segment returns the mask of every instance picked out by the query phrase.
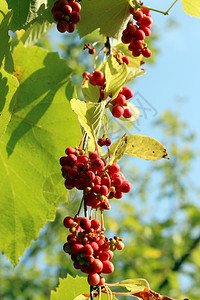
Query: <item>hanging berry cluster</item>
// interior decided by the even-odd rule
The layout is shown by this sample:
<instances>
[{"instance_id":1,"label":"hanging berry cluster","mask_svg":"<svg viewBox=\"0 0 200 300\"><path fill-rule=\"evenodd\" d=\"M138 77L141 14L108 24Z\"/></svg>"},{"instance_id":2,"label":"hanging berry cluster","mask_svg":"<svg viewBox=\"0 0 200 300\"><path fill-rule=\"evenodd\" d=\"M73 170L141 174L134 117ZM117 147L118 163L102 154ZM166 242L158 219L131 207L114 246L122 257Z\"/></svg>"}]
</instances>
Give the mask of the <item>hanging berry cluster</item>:
<instances>
[{"instance_id":1,"label":"hanging berry cluster","mask_svg":"<svg viewBox=\"0 0 200 300\"><path fill-rule=\"evenodd\" d=\"M147 45L144 41L145 37L151 35L151 28L152 20L150 12L150 10L142 8L137 9L135 13L134 8L130 7L130 12L133 16L133 20L132 21L128 23L127 28L123 31L122 36L122 42L125 44L129 44L128 48L132 53L133 56L136 57L142 54L143 56L147 58L151 56L152 55L151 51L147 46ZM136 22L134 25L134 21Z\"/></svg>"},{"instance_id":2,"label":"hanging berry cluster","mask_svg":"<svg viewBox=\"0 0 200 300\"><path fill-rule=\"evenodd\" d=\"M111 99L112 108L111 106L112 115L117 118L119 118L123 116L124 118L128 118L132 117L132 113L130 109L127 106L127 100L128 100L133 97L134 94L133 93L128 87L123 87L122 89L117 96L117 97L112 100Z\"/></svg>"},{"instance_id":3,"label":"hanging berry cluster","mask_svg":"<svg viewBox=\"0 0 200 300\"><path fill-rule=\"evenodd\" d=\"M58 31L62 33L66 32L66 31L70 33L74 32L75 28L75 24L77 24L81 19L80 13L81 9L81 5L77 2L74 0L59 0L54 3L53 9L52 7L52 12L54 19L57 23L57 27Z\"/></svg>"},{"instance_id":4,"label":"hanging berry cluster","mask_svg":"<svg viewBox=\"0 0 200 300\"><path fill-rule=\"evenodd\" d=\"M68 216L64 219L63 223L66 228L69 228L70 233L67 237L67 241L63 247L64 251L70 255L75 269L80 269L84 273L88 274L88 283L92 286L99 285L101 286L105 284L105 279L101 275L101 273L106 274L111 274L114 270L114 265L110 261L113 256L113 251L117 249L121 251L124 247L124 245L121 238L115 236L112 240L104 236L104 228L99 229L101 224L97 218L91 220L86 217L77 217L73 218Z\"/></svg>"}]
</instances>

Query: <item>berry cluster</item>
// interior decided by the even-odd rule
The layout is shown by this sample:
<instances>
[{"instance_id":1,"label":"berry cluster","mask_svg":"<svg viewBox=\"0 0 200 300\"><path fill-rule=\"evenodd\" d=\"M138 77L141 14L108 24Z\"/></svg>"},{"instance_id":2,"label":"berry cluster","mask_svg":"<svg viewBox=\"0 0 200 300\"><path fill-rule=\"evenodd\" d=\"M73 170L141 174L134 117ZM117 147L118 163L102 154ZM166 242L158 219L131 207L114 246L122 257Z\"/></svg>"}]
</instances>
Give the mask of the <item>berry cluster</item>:
<instances>
[{"instance_id":1,"label":"berry cluster","mask_svg":"<svg viewBox=\"0 0 200 300\"><path fill-rule=\"evenodd\" d=\"M99 138L97 142L100 147L107 146L108 148L111 144L111 140L108 138Z\"/></svg>"},{"instance_id":2,"label":"berry cluster","mask_svg":"<svg viewBox=\"0 0 200 300\"><path fill-rule=\"evenodd\" d=\"M84 154L83 150L73 149L75 148L68 147L65 152L66 152L67 156L61 157L60 160L62 175L65 179L65 186L69 191L75 187L79 190L83 190L84 192L85 201L86 205L96 209L99 208L102 210L107 209L111 209L107 199L111 199L114 197L118 199L122 198L123 193L128 193L131 188L131 184L125 180L124 175L120 171L120 167L116 162L106 168L105 169L106 162L104 159L100 158L97 152L89 152L89 156Z\"/></svg>"},{"instance_id":3,"label":"berry cluster","mask_svg":"<svg viewBox=\"0 0 200 300\"><path fill-rule=\"evenodd\" d=\"M127 87L123 87L121 91L119 93L117 97L111 101L112 106L111 110L114 117L119 118L123 116L125 118L129 118L132 116L132 112L131 111L127 106L127 100L128 100L133 97L133 92Z\"/></svg>"},{"instance_id":4,"label":"berry cluster","mask_svg":"<svg viewBox=\"0 0 200 300\"><path fill-rule=\"evenodd\" d=\"M105 95L104 91L105 83L106 82L105 77L103 73L103 72L97 70L93 72L92 75L88 72L86 70L83 74L83 76L84 80L88 80L89 79L91 84L95 86L99 86L100 94L100 99L103 100L104 100L104 93Z\"/></svg>"},{"instance_id":5,"label":"berry cluster","mask_svg":"<svg viewBox=\"0 0 200 300\"><path fill-rule=\"evenodd\" d=\"M113 252L115 249L122 250L124 247L124 245L121 238L115 236L114 239L109 239L104 236L104 229L100 229L100 222L96 219L91 220L85 217L77 217L73 218L67 215L63 222L65 227L70 229L70 233L67 237L67 241L63 247L64 251L70 255L72 260L74 263L74 268L79 269L84 273L88 274L88 283L92 286L99 285L101 286L105 284L105 279L100 275L101 273L108 274L112 273L114 270L114 265L110 261L113 256Z\"/></svg>"},{"instance_id":6,"label":"berry cluster","mask_svg":"<svg viewBox=\"0 0 200 300\"><path fill-rule=\"evenodd\" d=\"M148 47L147 49L147 45L144 41L145 37L151 35L151 29L152 19L150 14L150 10L142 8L139 8L135 13L134 8L130 7L130 12L133 16L133 21L130 23L128 23L127 28L123 31L122 36L122 42L125 44L129 44L128 48L132 53L133 56L136 57L142 54L143 56L147 58L151 56L152 55L151 51ZM134 25L134 21L135 19L136 23Z\"/></svg>"},{"instance_id":7,"label":"berry cluster","mask_svg":"<svg viewBox=\"0 0 200 300\"><path fill-rule=\"evenodd\" d=\"M66 32L66 31L70 33L74 32L75 28L75 24L77 24L81 19L80 13L81 9L81 5L77 2L74 0L59 0L55 2L53 7L52 10L51 10L55 21L58 22L57 27L58 31L62 33Z\"/></svg>"}]
</instances>

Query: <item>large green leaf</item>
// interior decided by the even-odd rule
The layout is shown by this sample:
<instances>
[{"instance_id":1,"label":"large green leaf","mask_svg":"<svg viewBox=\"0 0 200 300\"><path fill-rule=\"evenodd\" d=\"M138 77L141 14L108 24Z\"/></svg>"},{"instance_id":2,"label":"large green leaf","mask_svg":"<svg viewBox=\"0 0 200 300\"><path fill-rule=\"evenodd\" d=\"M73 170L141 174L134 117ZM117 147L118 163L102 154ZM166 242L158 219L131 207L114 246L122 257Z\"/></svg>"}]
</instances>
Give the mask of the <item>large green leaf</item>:
<instances>
[{"instance_id":1,"label":"large green leaf","mask_svg":"<svg viewBox=\"0 0 200 300\"><path fill-rule=\"evenodd\" d=\"M78 296L81 294L89 294L89 286L87 281L87 277L79 277L77 276L74 278L68 274L67 278L65 279L59 279L59 285L56 291L51 291L51 295L50 299L53 300L73 300ZM88 298L83 297L86 299Z\"/></svg>"},{"instance_id":2,"label":"large green leaf","mask_svg":"<svg viewBox=\"0 0 200 300\"><path fill-rule=\"evenodd\" d=\"M12 60L10 48L10 38L8 34L8 31L12 15L12 14L11 10L8 10L7 4L5 0L3 0L1 1L0 10L0 36L1 40L0 47L0 68L1 66L3 61L4 63L4 67L7 71L12 72L13 70Z\"/></svg>"},{"instance_id":3,"label":"large green leaf","mask_svg":"<svg viewBox=\"0 0 200 300\"><path fill-rule=\"evenodd\" d=\"M92 102L98 102L100 98L100 91L98 87L99 86L95 86L91 84L90 83L89 79L87 80L85 80L82 85L82 91L84 96L87 101Z\"/></svg>"},{"instance_id":4,"label":"large green leaf","mask_svg":"<svg viewBox=\"0 0 200 300\"><path fill-rule=\"evenodd\" d=\"M1 176L0 189L1 196L0 201L1 222L0 223L0 248L15 266L18 263L19 259L32 240L37 238L39 231L45 224L49 220L53 220L55 216L55 212L60 201L66 200L66 194L62 178L60 172L59 159L63 154L66 147L77 145L81 137L80 128L76 115L72 111L68 100L73 95L73 90L69 81L71 70L68 66L66 61L59 58L57 53L52 53L35 46L25 48L21 43L14 49L14 62L18 69L18 77L20 81L20 85L15 94L12 100L11 105L15 104L11 120L0 142L0 172ZM66 94L68 94L68 99L66 99Z\"/></svg>"},{"instance_id":5,"label":"large green leaf","mask_svg":"<svg viewBox=\"0 0 200 300\"><path fill-rule=\"evenodd\" d=\"M127 136L126 134L116 142L114 148L112 148L112 152L113 154L108 164L108 165L112 165L113 163L117 163L124 154L126 150L127 144Z\"/></svg>"},{"instance_id":6,"label":"large green leaf","mask_svg":"<svg viewBox=\"0 0 200 300\"><path fill-rule=\"evenodd\" d=\"M98 137L99 131L102 125L102 119L104 114L105 106L105 101L99 102L101 103L84 102L77 99L73 99L71 101L71 105L73 111L77 114L79 122L84 129L86 131L90 138L94 140L93 142L95 145L95 141Z\"/></svg>"},{"instance_id":7,"label":"large green leaf","mask_svg":"<svg viewBox=\"0 0 200 300\"><path fill-rule=\"evenodd\" d=\"M200 18L200 4L199 0L181 0L182 2L183 8L186 13L192 16L194 16Z\"/></svg>"},{"instance_id":8,"label":"large green leaf","mask_svg":"<svg viewBox=\"0 0 200 300\"><path fill-rule=\"evenodd\" d=\"M0 89L1 93L0 97L0 140L1 138L1 137L4 133L9 122L11 117L11 112L10 103L15 92L19 84L16 78L10 74L6 72L2 67L0 70Z\"/></svg>"},{"instance_id":9,"label":"large green leaf","mask_svg":"<svg viewBox=\"0 0 200 300\"><path fill-rule=\"evenodd\" d=\"M78 30L80 37L84 36L98 28L100 28L100 33L110 37L119 38L128 21L130 15L129 8L129 4L127 0L82 0L81 3L82 7L81 14L81 20L78 26Z\"/></svg>"},{"instance_id":10,"label":"large green leaf","mask_svg":"<svg viewBox=\"0 0 200 300\"><path fill-rule=\"evenodd\" d=\"M21 0L19 1L7 0L8 6L10 10L11 8L13 12L13 16L10 28L13 31L19 30L23 28L27 28L30 24L35 22L36 21L40 23L43 23L44 21L48 21L52 24L53 20L51 12L51 8L52 8L55 1L53 0Z\"/></svg>"},{"instance_id":11,"label":"large green leaf","mask_svg":"<svg viewBox=\"0 0 200 300\"><path fill-rule=\"evenodd\" d=\"M124 153L125 154L136 157L148 160L157 160L163 158L168 158L168 155L166 150L162 144L153 138L136 134L132 134L134 135L127 135L127 142L126 140L127 145L125 150ZM118 141L117 141L111 145L110 152L112 153L114 152L117 145Z\"/></svg>"}]
</instances>

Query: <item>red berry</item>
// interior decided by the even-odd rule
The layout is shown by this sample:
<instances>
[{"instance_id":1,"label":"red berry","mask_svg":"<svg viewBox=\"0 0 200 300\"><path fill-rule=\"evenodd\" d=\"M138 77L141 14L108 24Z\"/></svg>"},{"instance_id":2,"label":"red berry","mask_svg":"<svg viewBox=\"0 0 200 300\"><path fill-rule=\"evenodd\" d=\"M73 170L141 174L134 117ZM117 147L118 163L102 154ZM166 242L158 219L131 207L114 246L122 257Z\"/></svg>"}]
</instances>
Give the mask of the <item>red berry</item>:
<instances>
[{"instance_id":1,"label":"red berry","mask_svg":"<svg viewBox=\"0 0 200 300\"><path fill-rule=\"evenodd\" d=\"M124 181L120 187L120 190L124 193L128 193L131 189L131 185L129 181Z\"/></svg>"},{"instance_id":2,"label":"red berry","mask_svg":"<svg viewBox=\"0 0 200 300\"><path fill-rule=\"evenodd\" d=\"M151 50L147 48L143 48L145 49L142 49L142 55L147 58L149 58L152 54Z\"/></svg>"},{"instance_id":3,"label":"red berry","mask_svg":"<svg viewBox=\"0 0 200 300\"><path fill-rule=\"evenodd\" d=\"M75 181L69 178L66 178L65 183L65 187L70 190L74 188L76 183L75 182Z\"/></svg>"},{"instance_id":4,"label":"red berry","mask_svg":"<svg viewBox=\"0 0 200 300\"><path fill-rule=\"evenodd\" d=\"M98 158L98 156L97 152L92 152L92 150L89 154L89 157L91 161L94 160Z\"/></svg>"},{"instance_id":5,"label":"red berry","mask_svg":"<svg viewBox=\"0 0 200 300\"><path fill-rule=\"evenodd\" d=\"M100 273L102 271L103 267L103 262L102 264L101 260L97 259L93 259L95 260L91 263L90 268L91 272L95 272Z\"/></svg>"},{"instance_id":6,"label":"red berry","mask_svg":"<svg viewBox=\"0 0 200 300\"><path fill-rule=\"evenodd\" d=\"M110 257L109 253L105 252L107 251L103 251L99 254L99 258L101 261L105 261L110 259Z\"/></svg>"},{"instance_id":7,"label":"red berry","mask_svg":"<svg viewBox=\"0 0 200 300\"><path fill-rule=\"evenodd\" d=\"M132 40L133 36L128 32L125 30L124 29L121 39L124 44L129 44Z\"/></svg>"},{"instance_id":8,"label":"red berry","mask_svg":"<svg viewBox=\"0 0 200 300\"><path fill-rule=\"evenodd\" d=\"M105 145L105 141L104 138L99 138L97 142L100 147L104 146Z\"/></svg>"},{"instance_id":9,"label":"red berry","mask_svg":"<svg viewBox=\"0 0 200 300\"><path fill-rule=\"evenodd\" d=\"M63 20L63 19L65 15L64 16L63 12L59 11L56 11L54 15L55 16L53 16L55 21L58 22L62 20Z\"/></svg>"},{"instance_id":10,"label":"red berry","mask_svg":"<svg viewBox=\"0 0 200 300\"><path fill-rule=\"evenodd\" d=\"M90 246L92 245L87 244L82 248L81 252L87 255L92 255L93 253L94 252L92 247Z\"/></svg>"},{"instance_id":11,"label":"red berry","mask_svg":"<svg viewBox=\"0 0 200 300\"><path fill-rule=\"evenodd\" d=\"M95 185L91 188L91 192L94 193L99 194L101 186L99 185Z\"/></svg>"},{"instance_id":12,"label":"red berry","mask_svg":"<svg viewBox=\"0 0 200 300\"><path fill-rule=\"evenodd\" d=\"M126 104L126 98L123 94L119 93L117 97L114 99L116 104L116 105L123 106Z\"/></svg>"},{"instance_id":13,"label":"red berry","mask_svg":"<svg viewBox=\"0 0 200 300\"><path fill-rule=\"evenodd\" d=\"M136 10L138 11L134 12L133 17L136 21L140 21L143 17L143 12L140 10Z\"/></svg>"},{"instance_id":14,"label":"red berry","mask_svg":"<svg viewBox=\"0 0 200 300\"><path fill-rule=\"evenodd\" d=\"M99 245L95 242L94 241L90 242L90 244L94 251L97 251L99 249Z\"/></svg>"},{"instance_id":15,"label":"red berry","mask_svg":"<svg viewBox=\"0 0 200 300\"><path fill-rule=\"evenodd\" d=\"M125 118L129 118L132 117L132 113L130 109L129 108L125 108L124 111L123 117Z\"/></svg>"},{"instance_id":16,"label":"red berry","mask_svg":"<svg viewBox=\"0 0 200 300\"><path fill-rule=\"evenodd\" d=\"M80 22L81 18L80 14L78 13L80 12L72 11L72 13L70 15L70 21L74 24L78 24L76 23Z\"/></svg>"},{"instance_id":17,"label":"red berry","mask_svg":"<svg viewBox=\"0 0 200 300\"><path fill-rule=\"evenodd\" d=\"M70 147L68 147L65 151L65 152L67 155L71 154L75 154L76 152L76 150L74 148Z\"/></svg>"},{"instance_id":18,"label":"red berry","mask_svg":"<svg viewBox=\"0 0 200 300\"><path fill-rule=\"evenodd\" d=\"M104 286L105 284L105 278L101 276L100 275L100 280L99 284L100 286Z\"/></svg>"},{"instance_id":19,"label":"red berry","mask_svg":"<svg viewBox=\"0 0 200 300\"><path fill-rule=\"evenodd\" d=\"M81 218L80 219L80 225L82 229L86 229L86 230L90 228L91 226L91 222L88 218L84 217L83 217Z\"/></svg>"},{"instance_id":20,"label":"red berry","mask_svg":"<svg viewBox=\"0 0 200 300\"><path fill-rule=\"evenodd\" d=\"M72 217L68 216L64 218L63 223L66 228L70 228L72 224L74 221L74 219Z\"/></svg>"},{"instance_id":21,"label":"red berry","mask_svg":"<svg viewBox=\"0 0 200 300\"><path fill-rule=\"evenodd\" d=\"M70 3L70 5L73 11L80 12L81 10L81 5L77 2L74 2Z\"/></svg>"},{"instance_id":22,"label":"red berry","mask_svg":"<svg viewBox=\"0 0 200 300\"><path fill-rule=\"evenodd\" d=\"M82 250L84 246L81 244L76 243L78 244L73 244L71 248L72 255L73 254L79 254L77 253L81 252L81 250Z\"/></svg>"},{"instance_id":23,"label":"red berry","mask_svg":"<svg viewBox=\"0 0 200 300\"><path fill-rule=\"evenodd\" d=\"M89 48L89 54L94 55L95 53L95 48L91 48L90 50Z\"/></svg>"},{"instance_id":24,"label":"red berry","mask_svg":"<svg viewBox=\"0 0 200 300\"><path fill-rule=\"evenodd\" d=\"M61 157L60 160L60 165L63 166L67 164L67 157L65 156L66 157Z\"/></svg>"},{"instance_id":25,"label":"red berry","mask_svg":"<svg viewBox=\"0 0 200 300\"><path fill-rule=\"evenodd\" d=\"M91 74L89 72L85 71L82 75L84 79L88 79L91 78Z\"/></svg>"},{"instance_id":26,"label":"red berry","mask_svg":"<svg viewBox=\"0 0 200 300\"><path fill-rule=\"evenodd\" d=\"M108 192L108 187L106 185L102 185L100 188L100 194L104 196L107 196L109 191Z\"/></svg>"},{"instance_id":27,"label":"red berry","mask_svg":"<svg viewBox=\"0 0 200 300\"><path fill-rule=\"evenodd\" d=\"M133 93L128 87L123 87L121 92L120 93L124 95L126 99L127 100L128 100L133 97L134 94Z\"/></svg>"},{"instance_id":28,"label":"red berry","mask_svg":"<svg viewBox=\"0 0 200 300\"><path fill-rule=\"evenodd\" d=\"M107 274L109 274L113 272L114 270L114 265L109 261L103 261L103 266L102 273Z\"/></svg>"},{"instance_id":29,"label":"red berry","mask_svg":"<svg viewBox=\"0 0 200 300\"><path fill-rule=\"evenodd\" d=\"M122 191L118 189L119 190L116 190L114 197L117 199L121 199L123 196L123 192Z\"/></svg>"},{"instance_id":30,"label":"red berry","mask_svg":"<svg viewBox=\"0 0 200 300\"><path fill-rule=\"evenodd\" d=\"M71 33L75 31L75 27L74 23L70 23L72 24L69 24L69 28L66 30L70 33Z\"/></svg>"},{"instance_id":31,"label":"red berry","mask_svg":"<svg viewBox=\"0 0 200 300\"><path fill-rule=\"evenodd\" d=\"M127 27L128 34L129 32L132 36L137 30L137 26L136 26L132 24L128 24Z\"/></svg>"},{"instance_id":32,"label":"red berry","mask_svg":"<svg viewBox=\"0 0 200 300\"><path fill-rule=\"evenodd\" d=\"M100 159L97 158L97 159L92 160L91 164L92 168L96 171L102 171L104 168L104 162Z\"/></svg>"},{"instance_id":33,"label":"red berry","mask_svg":"<svg viewBox=\"0 0 200 300\"><path fill-rule=\"evenodd\" d=\"M114 163L108 167L109 174L111 174L111 175L115 173L118 173L120 170L120 166L116 163Z\"/></svg>"},{"instance_id":34,"label":"red berry","mask_svg":"<svg viewBox=\"0 0 200 300\"><path fill-rule=\"evenodd\" d=\"M62 8L63 13L66 15L68 15L72 13L72 7L69 5L64 5Z\"/></svg>"},{"instance_id":35,"label":"red berry","mask_svg":"<svg viewBox=\"0 0 200 300\"><path fill-rule=\"evenodd\" d=\"M148 16L144 16L140 21L140 25L144 27L148 26L152 24L152 18Z\"/></svg>"},{"instance_id":36,"label":"red berry","mask_svg":"<svg viewBox=\"0 0 200 300\"><path fill-rule=\"evenodd\" d=\"M57 25L57 30L62 33L66 32L67 30L68 32L69 26L69 25L66 21L62 20L64 21L59 21Z\"/></svg>"},{"instance_id":37,"label":"red berry","mask_svg":"<svg viewBox=\"0 0 200 300\"><path fill-rule=\"evenodd\" d=\"M150 16L150 10L149 9L141 8L141 10L143 13L144 14L148 16L149 14Z\"/></svg>"},{"instance_id":38,"label":"red berry","mask_svg":"<svg viewBox=\"0 0 200 300\"><path fill-rule=\"evenodd\" d=\"M134 37L134 39L139 40L144 40L145 38L145 34L143 30L139 29L135 32Z\"/></svg>"},{"instance_id":39,"label":"red berry","mask_svg":"<svg viewBox=\"0 0 200 300\"><path fill-rule=\"evenodd\" d=\"M96 219L93 219L91 222L91 227L96 230L99 229L100 225L100 221Z\"/></svg>"},{"instance_id":40,"label":"red berry","mask_svg":"<svg viewBox=\"0 0 200 300\"><path fill-rule=\"evenodd\" d=\"M98 285L100 281L100 277L99 274L95 273L97 272L93 272L89 274L88 277L88 281L89 285L93 286Z\"/></svg>"},{"instance_id":41,"label":"red berry","mask_svg":"<svg viewBox=\"0 0 200 300\"><path fill-rule=\"evenodd\" d=\"M108 148L111 144L111 140L108 138L106 138L105 143L105 144Z\"/></svg>"},{"instance_id":42,"label":"red berry","mask_svg":"<svg viewBox=\"0 0 200 300\"><path fill-rule=\"evenodd\" d=\"M123 115L124 109L122 106L116 105L118 106L114 106L112 110L112 115L117 118L121 117Z\"/></svg>"},{"instance_id":43,"label":"red berry","mask_svg":"<svg viewBox=\"0 0 200 300\"><path fill-rule=\"evenodd\" d=\"M144 31L145 35L146 36L150 36L151 35L151 31L150 28L146 27L145 27L140 28Z\"/></svg>"},{"instance_id":44,"label":"red berry","mask_svg":"<svg viewBox=\"0 0 200 300\"><path fill-rule=\"evenodd\" d=\"M126 64L129 65L130 61L130 60L127 56L123 56L125 57L122 57L122 61Z\"/></svg>"},{"instance_id":45,"label":"red berry","mask_svg":"<svg viewBox=\"0 0 200 300\"><path fill-rule=\"evenodd\" d=\"M135 57L137 57L141 55L141 49L135 49L132 51L132 55Z\"/></svg>"}]
</instances>

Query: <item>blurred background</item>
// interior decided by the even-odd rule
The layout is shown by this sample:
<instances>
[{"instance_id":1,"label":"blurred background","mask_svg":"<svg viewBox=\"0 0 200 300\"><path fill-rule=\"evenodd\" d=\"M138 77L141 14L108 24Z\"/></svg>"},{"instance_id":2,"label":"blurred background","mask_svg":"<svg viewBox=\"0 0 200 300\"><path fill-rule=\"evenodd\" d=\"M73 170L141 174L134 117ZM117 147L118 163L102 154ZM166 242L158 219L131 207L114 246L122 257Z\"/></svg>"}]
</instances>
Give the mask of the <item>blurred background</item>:
<instances>
[{"instance_id":1,"label":"blurred background","mask_svg":"<svg viewBox=\"0 0 200 300\"><path fill-rule=\"evenodd\" d=\"M153 27L152 36L148 43L153 52L153 58L145 61L146 75L137 79L129 87L136 93L131 102L140 108L141 115L138 121L131 126L111 118L109 129L112 139L120 138L124 132L140 134L153 137L160 141L167 149L170 160L150 161L145 161L135 158L123 157L120 162L122 171L127 179L132 183L132 191L125 198L111 201L112 210L105 212L105 219L108 238L117 235L125 239L125 250L115 252L112 262L116 265L114 273L106 277L107 282L115 282L124 279L140 277L147 279L152 289L177 299L200 299L200 201L199 172L200 162L199 155L200 151L199 116L200 107L199 100L199 76L200 20L185 14L179 0L168 16L153 12ZM25 251L24 256L17 267L13 268L8 260L0 253L0 299L7 300L22 300L26 299L43 300L49 299L51 289L55 289L58 284L59 277L65 278L68 273L72 275L83 275L78 271L73 269L70 257L62 251L62 246L66 239L66 231L61 222L66 215L74 215L78 208L80 195L72 192L67 203L61 204L56 214L55 221L47 223L40 233L38 240L31 243L31 247ZM67 59L74 72L72 79L77 87L77 93L81 98L80 85L82 79L80 75L86 70L93 71L94 57L82 50L84 43L102 40L97 31L79 40L77 33L71 34L59 34L54 26L45 37L37 44L52 51L58 51L61 56ZM173 1L146 0L145 5L166 11Z\"/></svg>"}]
</instances>

